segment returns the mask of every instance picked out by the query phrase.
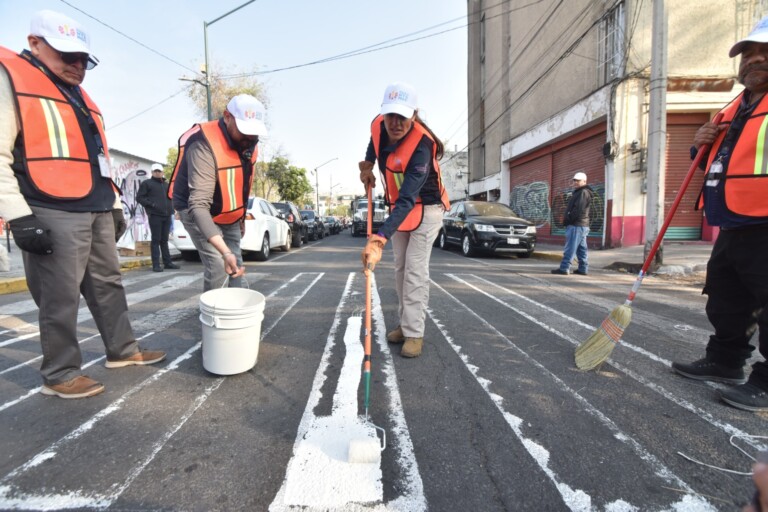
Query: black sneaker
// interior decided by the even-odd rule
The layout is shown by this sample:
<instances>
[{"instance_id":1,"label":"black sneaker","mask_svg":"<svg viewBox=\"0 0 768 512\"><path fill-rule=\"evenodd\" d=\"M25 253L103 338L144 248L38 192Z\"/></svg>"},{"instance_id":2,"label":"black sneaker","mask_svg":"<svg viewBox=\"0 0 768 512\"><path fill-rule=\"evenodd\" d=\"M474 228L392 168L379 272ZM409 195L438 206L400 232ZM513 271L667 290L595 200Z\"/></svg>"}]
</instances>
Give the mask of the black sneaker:
<instances>
[{"instance_id":1,"label":"black sneaker","mask_svg":"<svg viewBox=\"0 0 768 512\"><path fill-rule=\"evenodd\" d=\"M581 270L577 270L573 272L574 274L581 275L585 276L589 274L587 273L589 272Z\"/></svg>"},{"instance_id":2,"label":"black sneaker","mask_svg":"<svg viewBox=\"0 0 768 512\"><path fill-rule=\"evenodd\" d=\"M723 401L732 406L741 409L749 411L768 411L768 392L750 383L744 384L720 391L720 397Z\"/></svg>"},{"instance_id":3,"label":"black sneaker","mask_svg":"<svg viewBox=\"0 0 768 512\"><path fill-rule=\"evenodd\" d=\"M743 367L737 368L728 367L714 362L706 358L704 358L688 364L673 362L672 369L679 374L690 379L719 382L731 384L744 384L747 380L745 376Z\"/></svg>"},{"instance_id":4,"label":"black sneaker","mask_svg":"<svg viewBox=\"0 0 768 512\"><path fill-rule=\"evenodd\" d=\"M153 269L154 272L163 272L163 268L159 266L154 266Z\"/></svg>"},{"instance_id":5,"label":"black sneaker","mask_svg":"<svg viewBox=\"0 0 768 512\"><path fill-rule=\"evenodd\" d=\"M182 268L178 265L173 263L168 263L170 264L164 264L164 268L167 269L178 269Z\"/></svg>"},{"instance_id":6,"label":"black sneaker","mask_svg":"<svg viewBox=\"0 0 768 512\"><path fill-rule=\"evenodd\" d=\"M555 269L551 270L552 275L553 274L564 275L569 275L569 272L567 271L562 270L558 268L559 269Z\"/></svg>"}]
</instances>

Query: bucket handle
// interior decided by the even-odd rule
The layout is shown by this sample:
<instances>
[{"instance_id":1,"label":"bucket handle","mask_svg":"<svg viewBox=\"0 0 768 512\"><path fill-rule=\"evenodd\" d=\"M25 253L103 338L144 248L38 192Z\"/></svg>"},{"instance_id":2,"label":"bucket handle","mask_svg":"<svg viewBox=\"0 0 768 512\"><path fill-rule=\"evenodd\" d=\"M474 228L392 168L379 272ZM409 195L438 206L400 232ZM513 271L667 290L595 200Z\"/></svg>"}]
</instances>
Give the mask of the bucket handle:
<instances>
[{"instance_id":1,"label":"bucket handle","mask_svg":"<svg viewBox=\"0 0 768 512\"><path fill-rule=\"evenodd\" d=\"M204 325L218 329L219 327L219 318L215 316L211 315L207 315L201 312L199 319ZM207 319L210 318L210 320Z\"/></svg>"}]
</instances>

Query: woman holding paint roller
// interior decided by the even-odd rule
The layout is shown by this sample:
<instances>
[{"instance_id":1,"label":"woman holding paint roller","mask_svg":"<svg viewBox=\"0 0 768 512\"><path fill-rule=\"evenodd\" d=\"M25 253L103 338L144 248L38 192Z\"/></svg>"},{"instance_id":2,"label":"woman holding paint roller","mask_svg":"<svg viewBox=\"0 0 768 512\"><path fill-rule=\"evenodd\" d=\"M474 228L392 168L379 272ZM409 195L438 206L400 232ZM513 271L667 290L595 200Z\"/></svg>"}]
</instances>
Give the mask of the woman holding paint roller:
<instances>
[{"instance_id":1,"label":"woman holding paint roller","mask_svg":"<svg viewBox=\"0 0 768 512\"><path fill-rule=\"evenodd\" d=\"M416 91L409 84L398 82L388 85L385 91L380 113L371 123L371 136L365 160L360 163L360 179L367 186L374 187L376 181L372 170L376 161L383 179L386 200L391 210L390 215L377 233L371 235L362 254L364 272L372 271L381 258L382 251L388 240L392 240L395 268L395 281L399 304L398 308L399 326L387 335L389 343L402 344L401 355L408 358L418 357L422 352L426 311L429 295L429 262L433 243L442 225L443 213L450 205L441 177L438 161L444 154L443 144L419 117Z\"/></svg>"}]
</instances>

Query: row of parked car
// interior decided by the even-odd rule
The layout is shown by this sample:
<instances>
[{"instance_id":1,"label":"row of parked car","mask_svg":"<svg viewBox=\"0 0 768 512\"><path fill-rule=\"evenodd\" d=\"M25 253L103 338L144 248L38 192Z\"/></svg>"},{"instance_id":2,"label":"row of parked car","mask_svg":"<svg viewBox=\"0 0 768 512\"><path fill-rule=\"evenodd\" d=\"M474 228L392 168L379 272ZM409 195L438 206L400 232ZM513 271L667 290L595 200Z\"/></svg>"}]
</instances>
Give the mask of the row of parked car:
<instances>
[{"instance_id":1,"label":"row of parked car","mask_svg":"<svg viewBox=\"0 0 768 512\"><path fill-rule=\"evenodd\" d=\"M288 251L293 247L299 247L308 241L321 239L332 234L338 234L342 229L341 223L334 217L321 217L311 210L299 210L293 202L271 202L259 197L251 196L248 203L245 221L245 234L241 240L241 249L245 258L252 254L258 262L267 260L274 249ZM198 257L197 252L182 222L177 215L169 240L180 253L185 260L192 260Z\"/></svg>"}]
</instances>

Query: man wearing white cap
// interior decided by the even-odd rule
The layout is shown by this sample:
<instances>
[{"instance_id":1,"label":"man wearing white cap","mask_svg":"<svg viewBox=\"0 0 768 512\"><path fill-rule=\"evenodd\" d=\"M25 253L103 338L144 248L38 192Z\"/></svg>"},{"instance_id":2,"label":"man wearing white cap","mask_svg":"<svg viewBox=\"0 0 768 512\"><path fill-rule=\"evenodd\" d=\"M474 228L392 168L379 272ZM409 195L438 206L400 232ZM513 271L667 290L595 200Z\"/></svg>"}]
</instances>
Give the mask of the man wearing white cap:
<instances>
[{"instance_id":1,"label":"man wearing white cap","mask_svg":"<svg viewBox=\"0 0 768 512\"><path fill-rule=\"evenodd\" d=\"M195 125L179 138L179 154L171 180L171 195L173 204L201 257L204 267L204 291L222 287L229 274L229 287L240 287L245 269L242 263L240 243L245 227L244 220L254 176L253 172L258 153L257 145L260 136L266 136L265 110L261 102L251 95L241 94L231 99L220 119Z\"/></svg>"},{"instance_id":2,"label":"man wearing white cap","mask_svg":"<svg viewBox=\"0 0 768 512\"><path fill-rule=\"evenodd\" d=\"M91 52L89 33L75 21L59 13L45 10L34 14L28 39L30 49L18 54L0 46L0 215L10 222L15 243L22 249L28 288L39 309L40 334L43 356L41 371L43 382L42 393L67 398L79 398L96 395L104 390L104 385L80 373L82 360L77 335L77 319L81 293L85 298L106 348L106 368L153 364L165 359L164 351L140 351L130 324L115 243L126 227L118 191L112 180L107 143L100 110L80 86L87 72L99 62Z\"/></svg>"},{"instance_id":3,"label":"man wearing white cap","mask_svg":"<svg viewBox=\"0 0 768 512\"><path fill-rule=\"evenodd\" d=\"M705 357L691 363L673 362L672 367L679 375L698 380L724 382L733 386L720 391L720 398L729 405L749 411L768 411L768 275L768 266L765 261L768 245L768 146L764 141L768 115L768 17L764 17L748 36L734 45L729 52L730 57L741 55L738 77L745 90L721 110L721 124L706 123L695 134L692 156L701 145L711 145L704 168L706 176L699 206L703 206L708 224L721 228L708 263L704 291L708 296L706 312L715 332L708 340ZM743 368L755 347L749 341L759 327L759 350L763 358L752 365L752 373L747 377Z\"/></svg>"},{"instance_id":4,"label":"man wearing white cap","mask_svg":"<svg viewBox=\"0 0 768 512\"><path fill-rule=\"evenodd\" d=\"M151 256L154 272L161 272L165 269L180 269L178 265L174 264L169 251L168 242L173 212L172 200L168 195L169 186L163 175L163 167L156 163L151 166L151 177L142 181L136 196L136 200L145 210L149 218L149 223L151 234Z\"/></svg>"},{"instance_id":5,"label":"man wearing white cap","mask_svg":"<svg viewBox=\"0 0 768 512\"><path fill-rule=\"evenodd\" d=\"M565 275L570 274L571 261L576 256L578 263L577 269L574 273L580 275L588 275L588 256L587 237L589 232L590 218L590 207L594 192L587 184L587 175L583 172L577 172L572 179L574 189L565 209L563 221L566 231L563 258L559 268L553 269L550 273Z\"/></svg>"}]
</instances>

